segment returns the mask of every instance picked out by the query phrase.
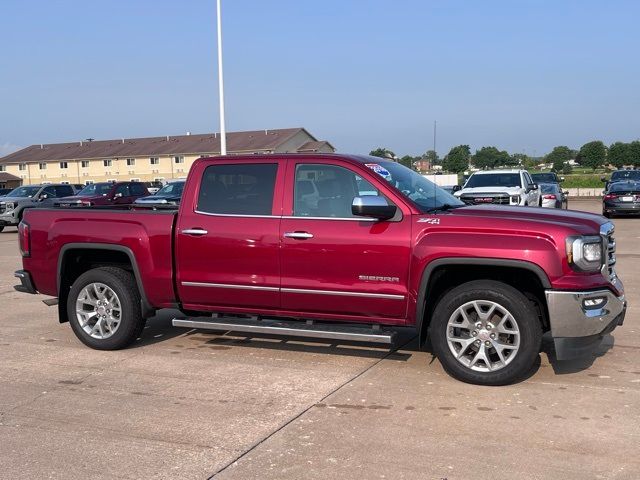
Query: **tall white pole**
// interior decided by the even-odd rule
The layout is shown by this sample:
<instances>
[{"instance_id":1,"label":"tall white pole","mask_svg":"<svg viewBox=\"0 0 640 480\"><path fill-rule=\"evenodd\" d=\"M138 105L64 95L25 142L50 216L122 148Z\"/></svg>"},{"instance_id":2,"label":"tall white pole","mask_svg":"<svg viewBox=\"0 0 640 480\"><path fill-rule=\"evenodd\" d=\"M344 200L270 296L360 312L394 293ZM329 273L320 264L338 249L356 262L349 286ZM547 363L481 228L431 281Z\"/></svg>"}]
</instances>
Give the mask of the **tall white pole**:
<instances>
[{"instance_id":1,"label":"tall white pole","mask_svg":"<svg viewBox=\"0 0 640 480\"><path fill-rule=\"evenodd\" d=\"M226 155L226 135L225 118L223 72L222 49L221 13L221 0L217 0L217 29L218 63L219 102L220 130L220 138L221 146L220 155Z\"/></svg>"}]
</instances>

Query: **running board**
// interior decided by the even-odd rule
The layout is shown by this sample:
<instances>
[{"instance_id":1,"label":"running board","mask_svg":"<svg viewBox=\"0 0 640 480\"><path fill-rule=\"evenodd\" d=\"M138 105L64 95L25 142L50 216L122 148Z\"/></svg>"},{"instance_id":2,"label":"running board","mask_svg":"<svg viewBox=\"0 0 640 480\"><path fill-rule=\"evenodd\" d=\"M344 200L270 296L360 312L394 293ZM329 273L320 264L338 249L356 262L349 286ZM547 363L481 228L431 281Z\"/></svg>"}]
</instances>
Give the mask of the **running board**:
<instances>
[{"instance_id":1,"label":"running board","mask_svg":"<svg viewBox=\"0 0 640 480\"><path fill-rule=\"evenodd\" d=\"M259 333L276 335L353 341L386 344L392 344L396 332L383 330L376 325L372 327L334 324L318 324L312 321L293 321L251 318L250 319L227 317L197 317L185 319L175 318L172 321L173 326L199 329L253 333Z\"/></svg>"}]
</instances>

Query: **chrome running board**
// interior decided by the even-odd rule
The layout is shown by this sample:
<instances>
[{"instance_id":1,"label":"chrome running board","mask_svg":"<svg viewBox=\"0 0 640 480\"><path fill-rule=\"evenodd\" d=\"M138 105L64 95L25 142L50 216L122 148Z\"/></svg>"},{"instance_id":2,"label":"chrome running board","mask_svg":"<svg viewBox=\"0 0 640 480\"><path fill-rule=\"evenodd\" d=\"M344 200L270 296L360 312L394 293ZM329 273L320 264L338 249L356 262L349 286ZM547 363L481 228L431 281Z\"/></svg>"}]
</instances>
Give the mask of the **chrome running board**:
<instances>
[{"instance_id":1,"label":"chrome running board","mask_svg":"<svg viewBox=\"0 0 640 480\"><path fill-rule=\"evenodd\" d=\"M196 317L183 319L175 317L172 321L173 326L198 329L279 335L296 337L317 338L386 344L392 344L396 332L382 329L377 325L369 326L334 324L323 323L319 324L311 320L303 321L249 318L221 317Z\"/></svg>"}]
</instances>

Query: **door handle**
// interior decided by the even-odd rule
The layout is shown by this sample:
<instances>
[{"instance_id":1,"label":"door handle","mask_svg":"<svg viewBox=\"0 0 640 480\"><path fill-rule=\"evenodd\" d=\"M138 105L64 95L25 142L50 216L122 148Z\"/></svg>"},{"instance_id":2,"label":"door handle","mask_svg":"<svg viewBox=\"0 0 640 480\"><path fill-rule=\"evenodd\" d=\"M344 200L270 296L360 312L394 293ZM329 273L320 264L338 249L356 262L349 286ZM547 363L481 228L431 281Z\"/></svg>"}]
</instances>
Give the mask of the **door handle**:
<instances>
[{"instance_id":1,"label":"door handle","mask_svg":"<svg viewBox=\"0 0 640 480\"><path fill-rule=\"evenodd\" d=\"M208 231L198 228L193 228L189 229L186 229L181 231L181 233L189 235L197 236L201 236L205 235L209 232Z\"/></svg>"},{"instance_id":2,"label":"door handle","mask_svg":"<svg viewBox=\"0 0 640 480\"><path fill-rule=\"evenodd\" d=\"M284 233L284 238L300 239L298 240L310 239L314 237L313 234L306 232L288 232Z\"/></svg>"}]
</instances>

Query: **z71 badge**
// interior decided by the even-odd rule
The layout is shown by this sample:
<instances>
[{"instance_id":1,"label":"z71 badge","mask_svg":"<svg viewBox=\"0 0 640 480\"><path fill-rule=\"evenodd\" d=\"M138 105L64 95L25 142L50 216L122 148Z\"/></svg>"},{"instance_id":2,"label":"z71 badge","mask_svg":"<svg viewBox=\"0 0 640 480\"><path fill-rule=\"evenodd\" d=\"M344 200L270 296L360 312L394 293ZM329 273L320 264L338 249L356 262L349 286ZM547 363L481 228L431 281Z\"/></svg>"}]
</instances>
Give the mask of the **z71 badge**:
<instances>
[{"instance_id":1,"label":"z71 badge","mask_svg":"<svg viewBox=\"0 0 640 480\"><path fill-rule=\"evenodd\" d=\"M437 225L440 224L440 218L420 218L418 221L418 223L428 223L433 225Z\"/></svg>"}]
</instances>

